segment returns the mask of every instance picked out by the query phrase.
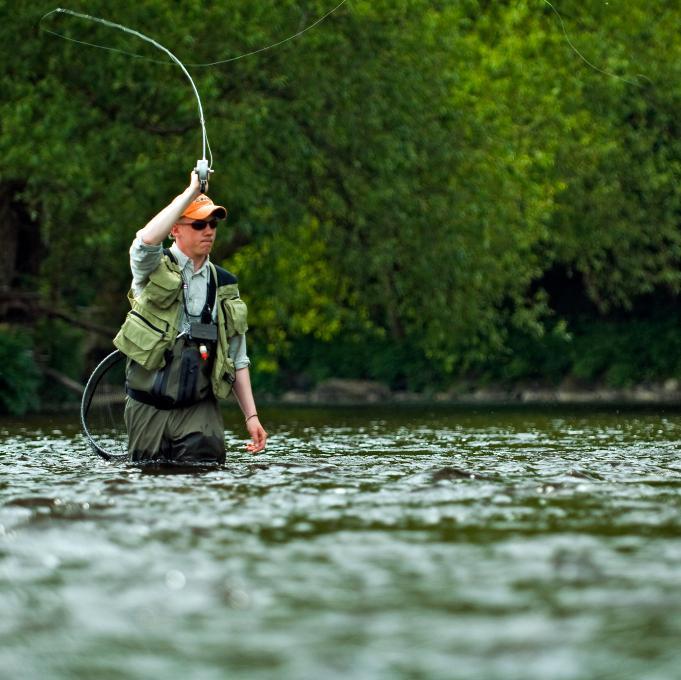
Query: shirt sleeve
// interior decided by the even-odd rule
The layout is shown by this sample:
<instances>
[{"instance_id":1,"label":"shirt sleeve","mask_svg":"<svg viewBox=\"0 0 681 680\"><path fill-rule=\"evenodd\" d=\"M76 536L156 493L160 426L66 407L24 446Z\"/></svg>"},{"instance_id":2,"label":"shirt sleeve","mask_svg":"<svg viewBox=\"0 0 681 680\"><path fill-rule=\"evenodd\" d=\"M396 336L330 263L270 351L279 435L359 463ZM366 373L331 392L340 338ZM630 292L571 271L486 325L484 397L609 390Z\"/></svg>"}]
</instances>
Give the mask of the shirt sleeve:
<instances>
[{"instance_id":1,"label":"shirt sleeve","mask_svg":"<svg viewBox=\"0 0 681 680\"><path fill-rule=\"evenodd\" d=\"M162 244L152 245L145 243L137 236L130 247L130 264L132 275L132 290L135 297L139 296L146 285L150 275L158 266L161 260L162 254Z\"/></svg>"},{"instance_id":2,"label":"shirt sleeve","mask_svg":"<svg viewBox=\"0 0 681 680\"><path fill-rule=\"evenodd\" d=\"M236 370L248 367L250 364L250 360L247 355L246 344L246 334L236 334L229 339L229 348L228 355L234 362Z\"/></svg>"}]
</instances>

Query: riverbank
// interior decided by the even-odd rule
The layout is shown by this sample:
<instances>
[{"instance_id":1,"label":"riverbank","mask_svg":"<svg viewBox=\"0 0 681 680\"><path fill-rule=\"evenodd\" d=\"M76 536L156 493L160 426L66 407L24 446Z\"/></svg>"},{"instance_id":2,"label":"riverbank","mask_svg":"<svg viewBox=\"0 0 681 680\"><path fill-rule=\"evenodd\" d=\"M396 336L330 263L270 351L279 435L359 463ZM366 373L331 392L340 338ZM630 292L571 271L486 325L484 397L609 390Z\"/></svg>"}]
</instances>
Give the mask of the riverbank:
<instances>
[{"instance_id":1,"label":"riverbank","mask_svg":"<svg viewBox=\"0 0 681 680\"><path fill-rule=\"evenodd\" d=\"M610 403L660 405L681 405L681 381L670 378L662 383L643 384L625 388L613 388L601 385L581 385L573 381L565 381L556 387L538 384L515 384L511 386L489 385L482 386L474 383L459 383L446 391L426 392L393 391L386 385L379 382L359 380L330 379L320 383L311 390L289 390L280 395L266 395L262 402L304 405L351 405L392 403L396 404L445 403L466 405L485 404L603 404Z\"/></svg>"},{"instance_id":2,"label":"riverbank","mask_svg":"<svg viewBox=\"0 0 681 680\"><path fill-rule=\"evenodd\" d=\"M681 380L669 379L662 383L643 384L620 389L599 385L586 385L567 380L557 386L544 385L536 383L505 385L496 384L482 385L472 382L461 382L444 391L429 391L419 392L392 390L385 384L375 381L332 378L322 382L308 390L289 390L278 394L257 392L256 396L259 404L271 406L285 405L309 406L411 405L446 404L466 406L485 405L536 405L559 404L569 405L610 404L614 405L681 406ZM53 403L43 402L36 413L49 413L75 411L80 407L80 400L73 399ZM120 398L109 398L109 404L122 403L122 394Z\"/></svg>"}]
</instances>

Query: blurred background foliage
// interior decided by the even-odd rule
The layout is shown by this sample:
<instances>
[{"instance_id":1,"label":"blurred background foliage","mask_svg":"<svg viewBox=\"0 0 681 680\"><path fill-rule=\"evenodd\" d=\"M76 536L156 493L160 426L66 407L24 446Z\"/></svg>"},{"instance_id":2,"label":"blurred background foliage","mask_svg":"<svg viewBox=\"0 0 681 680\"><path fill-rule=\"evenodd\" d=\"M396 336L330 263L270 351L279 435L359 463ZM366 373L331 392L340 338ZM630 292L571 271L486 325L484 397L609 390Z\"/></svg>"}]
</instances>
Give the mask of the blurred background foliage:
<instances>
[{"instance_id":1,"label":"blurred background foliage","mask_svg":"<svg viewBox=\"0 0 681 680\"><path fill-rule=\"evenodd\" d=\"M554 1L574 46L609 76L588 67L569 45L558 17L543 0L486 1L350 0L337 13L301 38L259 55L209 68L190 67L202 97L215 160L210 194L231 210L227 226L221 226L213 258L239 276L242 295L250 306L249 346L256 386L274 393L293 387L307 388L328 377L377 379L396 389L441 390L461 380L558 382L570 378L616 386L681 377L679 313L681 238L681 131L677 115L681 101L681 6L664 0ZM54 4L0 2L2 57L0 109L0 229L17 253L5 256L4 300L30 292L35 306L115 329L125 315L129 246L135 231L184 188L201 147L195 100L179 68L64 41L38 30L38 21ZM68 7L131 26L161 41L189 65L229 58L276 41L301 29L334 6L325 0L253 0L120 3L74 1ZM23 411L39 404L41 369L49 367L82 382L98 359L112 349L106 335L14 312L5 304L5 324L0 327L2 410ZM163 53L128 35L55 14L43 25L73 37L163 60Z\"/></svg>"}]
</instances>

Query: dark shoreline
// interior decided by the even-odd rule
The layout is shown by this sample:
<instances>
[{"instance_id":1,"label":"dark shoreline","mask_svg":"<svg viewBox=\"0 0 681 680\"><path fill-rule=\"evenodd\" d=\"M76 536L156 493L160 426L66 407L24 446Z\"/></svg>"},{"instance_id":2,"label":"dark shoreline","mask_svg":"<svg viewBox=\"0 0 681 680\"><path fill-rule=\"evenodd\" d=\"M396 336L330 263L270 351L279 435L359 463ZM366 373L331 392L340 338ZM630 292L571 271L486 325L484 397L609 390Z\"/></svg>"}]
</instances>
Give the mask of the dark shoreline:
<instances>
[{"instance_id":1,"label":"dark shoreline","mask_svg":"<svg viewBox=\"0 0 681 680\"><path fill-rule=\"evenodd\" d=\"M476 386L470 383L454 387L447 391L427 392L393 391L384 384L372 381L337 379L330 379L309 390L291 390L278 394L256 393L257 402L264 407L307 407L416 406L506 407L519 406L601 406L606 408L629 407L681 407L681 384L674 378L661 383L636 385L628 388L611 388L603 386L575 386L571 385L549 386L536 384L504 386L498 385ZM76 412L80 410L80 401L68 401L56 403L42 403L40 408L24 415L34 415ZM17 418L8 414L0 414L0 418Z\"/></svg>"},{"instance_id":2,"label":"dark shoreline","mask_svg":"<svg viewBox=\"0 0 681 680\"><path fill-rule=\"evenodd\" d=\"M425 405L434 404L467 406L484 405L623 405L681 406L681 383L675 379L670 379L662 383L638 385L626 388L612 388L604 386L576 386L572 385L550 386L540 385L486 386L460 385L443 392L424 392L392 391L386 386L378 382L355 380L331 379L321 383L311 391L291 390L279 395L263 395L258 401L268 404L312 406L346 406L371 404L380 405Z\"/></svg>"}]
</instances>

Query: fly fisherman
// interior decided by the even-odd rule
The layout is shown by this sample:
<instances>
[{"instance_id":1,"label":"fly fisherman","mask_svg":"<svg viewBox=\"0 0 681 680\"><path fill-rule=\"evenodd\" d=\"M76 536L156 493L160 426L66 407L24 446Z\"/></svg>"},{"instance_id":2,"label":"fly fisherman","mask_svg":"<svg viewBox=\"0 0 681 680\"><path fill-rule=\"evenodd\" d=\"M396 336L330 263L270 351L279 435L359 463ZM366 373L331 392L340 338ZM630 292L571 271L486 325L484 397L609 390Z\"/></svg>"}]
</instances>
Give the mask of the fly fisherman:
<instances>
[{"instance_id":1,"label":"fly fisherman","mask_svg":"<svg viewBox=\"0 0 681 680\"><path fill-rule=\"evenodd\" d=\"M239 296L236 276L208 261L219 221L226 218L228 212L202 193L196 172L192 172L189 186L143 228L138 231L130 249L132 287L128 295L132 308L113 343L127 356L125 421L128 432L128 453L131 462L204 463L225 463L224 427L217 399L226 398L233 391L244 415L251 442L245 447L254 454L265 449L267 435L258 418L250 382L249 361L246 351L247 308ZM163 249L162 242L170 235L174 242L169 249Z\"/></svg>"}]
</instances>

